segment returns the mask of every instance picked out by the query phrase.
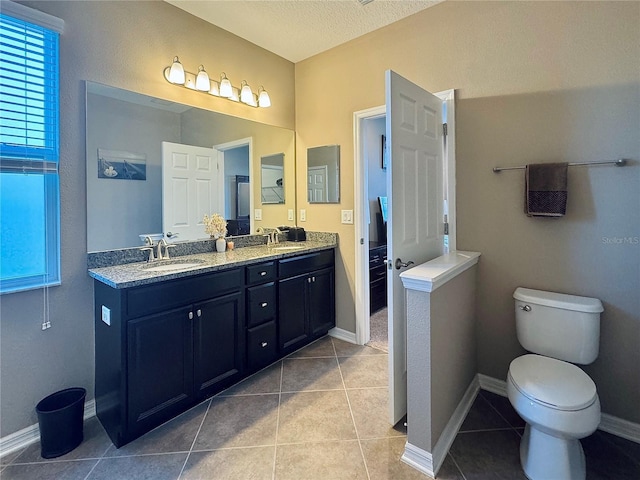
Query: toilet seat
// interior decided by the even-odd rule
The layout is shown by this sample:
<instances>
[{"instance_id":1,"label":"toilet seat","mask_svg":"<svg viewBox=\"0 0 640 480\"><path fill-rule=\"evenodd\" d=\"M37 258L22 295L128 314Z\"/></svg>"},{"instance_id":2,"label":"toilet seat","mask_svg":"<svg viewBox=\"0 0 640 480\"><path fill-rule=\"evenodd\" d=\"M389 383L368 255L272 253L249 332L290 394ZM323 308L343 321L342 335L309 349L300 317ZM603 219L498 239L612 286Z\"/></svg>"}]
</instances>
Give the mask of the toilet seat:
<instances>
[{"instance_id":1,"label":"toilet seat","mask_svg":"<svg viewBox=\"0 0 640 480\"><path fill-rule=\"evenodd\" d=\"M509 370L509 377L518 391L531 400L557 410L570 411L582 410L593 404L597 399L597 393L595 384L587 374L576 366L566 362L551 358L533 354L527 354L512 360Z\"/></svg>"}]
</instances>

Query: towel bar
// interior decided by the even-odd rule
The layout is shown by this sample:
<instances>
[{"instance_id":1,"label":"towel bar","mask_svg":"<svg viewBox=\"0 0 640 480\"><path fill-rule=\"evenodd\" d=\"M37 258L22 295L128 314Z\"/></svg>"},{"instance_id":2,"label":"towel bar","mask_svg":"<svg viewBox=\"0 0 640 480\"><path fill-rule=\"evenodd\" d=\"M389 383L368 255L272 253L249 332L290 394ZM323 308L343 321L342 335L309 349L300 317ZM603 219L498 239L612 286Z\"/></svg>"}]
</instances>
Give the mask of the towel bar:
<instances>
[{"instance_id":1,"label":"towel bar","mask_svg":"<svg viewBox=\"0 0 640 480\"><path fill-rule=\"evenodd\" d=\"M620 159L616 160L609 161L587 162L583 162L569 163L568 166L582 166L612 164L619 167L626 165L627 161L626 159ZM494 173L498 173L504 170L518 170L525 169L527 166L516 166L514 167L494 167L493 170Z\"/></svg>"}]
</instances>

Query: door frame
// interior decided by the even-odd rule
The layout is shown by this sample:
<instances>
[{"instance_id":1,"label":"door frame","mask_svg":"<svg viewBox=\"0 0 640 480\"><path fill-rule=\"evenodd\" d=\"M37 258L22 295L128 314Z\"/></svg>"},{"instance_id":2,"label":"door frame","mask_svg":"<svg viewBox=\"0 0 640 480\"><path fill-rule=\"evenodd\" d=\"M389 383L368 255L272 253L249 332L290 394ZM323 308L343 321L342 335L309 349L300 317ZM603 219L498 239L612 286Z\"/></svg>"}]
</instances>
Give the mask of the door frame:
<instances>
[{"instance_id":1,"label":"door frame","mask_svg":"<svg viewBox=\"0 0 640 480\"><path fill-rule=\"evenodd\" d=\"M249 207L250 213L249 217L250 221L250 232L253 233L255 229L253 220L254 204L254 182L256 171L255 173L253 154L253 137L248 137L215 145L212 146L218 153L219 179L219 187L224 202L224 187L225 178L224 174L225 156L225 151L248 145L249 155L249 175L250 203Z\"/></svg>"},{"instance_id":2,"label":"door frame","mask_svg":"<svg viewBox=\"0 0 640 480\"><path fill-rule=\"evenodd\" d=\"M365 157L364 132L364 121L386 116L386 105L380 106L354 112L354 160L355 166L354 181L355 262L355 291L356 329L355 336L357 344L363 345L370 340L370 331L369 318L370 314L368 249L369 243L369 226L366 214L369 210L368 205L368 163ZM449 231L448 251L456 251L456 206L455 171L455 89L445 91L434 93L446 104L448 129L443 154L444 162L445 210L448 216Z\"/></svg>"}]
</instances>

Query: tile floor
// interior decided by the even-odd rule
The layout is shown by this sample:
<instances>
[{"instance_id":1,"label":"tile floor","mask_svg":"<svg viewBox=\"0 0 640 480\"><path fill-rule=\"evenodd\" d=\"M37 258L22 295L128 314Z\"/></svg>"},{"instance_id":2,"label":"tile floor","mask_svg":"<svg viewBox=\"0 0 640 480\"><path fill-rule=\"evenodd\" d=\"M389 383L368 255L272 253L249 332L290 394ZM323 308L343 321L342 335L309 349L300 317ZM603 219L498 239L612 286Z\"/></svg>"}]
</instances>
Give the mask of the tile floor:
<instances>
[{"instance_id":1,"label":"tile floor","mask_svg":"<svg viewBox=\"0 0 640 480\"><path fill-rule=\"evenodd\" d=\"M379 350L349 344L329 337L325 337L189 411L120 449L114 447L95 418L85 422L85 441L75 450L50 462L39 456L39 443L1 459L0 479L123 479L282 480L339 480L343 479L396 480L428 478L399 461L406 440L404 427L391 428L386 424L387 400L387 354ZM518 446L524 425L505 398L482 391L474 403L438 475L438 479L524 479L519 463ZM588 479L640 479L640 445L599 431L583 441L587 459Z\"/></svg>"}]
</instances>

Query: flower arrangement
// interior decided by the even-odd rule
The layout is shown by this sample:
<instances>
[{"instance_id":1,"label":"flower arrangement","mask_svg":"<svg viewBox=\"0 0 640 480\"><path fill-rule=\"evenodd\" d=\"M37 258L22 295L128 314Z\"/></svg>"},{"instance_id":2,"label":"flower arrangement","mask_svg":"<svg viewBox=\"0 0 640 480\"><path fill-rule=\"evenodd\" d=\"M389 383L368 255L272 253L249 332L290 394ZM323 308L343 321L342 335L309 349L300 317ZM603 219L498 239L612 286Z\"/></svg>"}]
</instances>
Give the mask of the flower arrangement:
<instances>
[{"instance_id":1,"label":"flower arrangement","mask_svg":"<svg viewBox=\"0 0 640 480\"><path fill-rule=\"evenodd\" d=\"M205 226L205 232L214 238L224 237L227 232L227 222L219 213L215 213L210 216L204 215L203 222Z\"/></svg>"}]
</instances>

